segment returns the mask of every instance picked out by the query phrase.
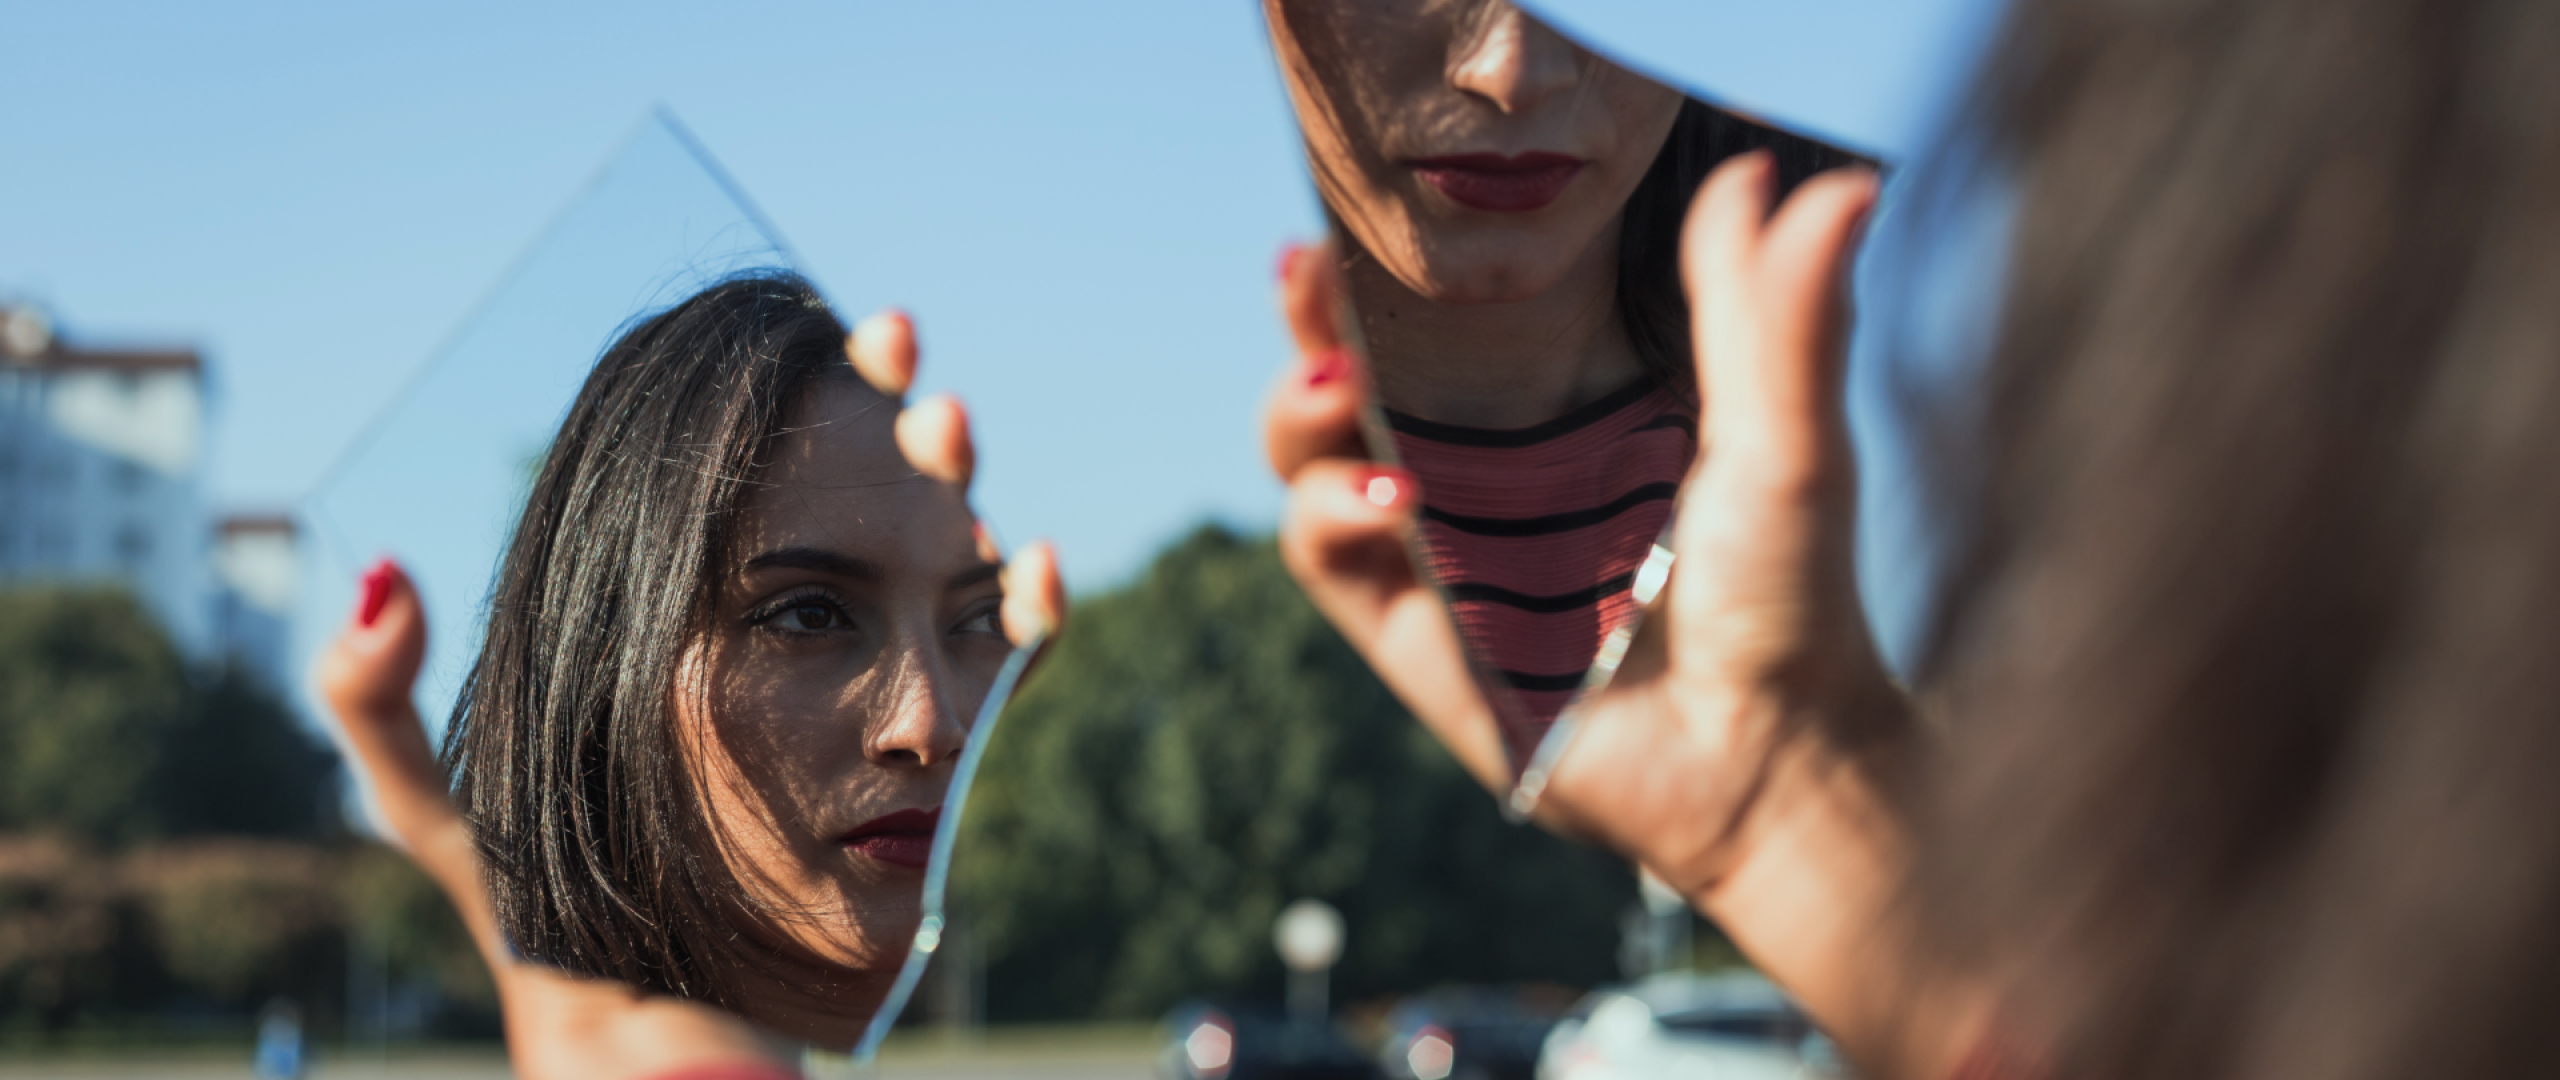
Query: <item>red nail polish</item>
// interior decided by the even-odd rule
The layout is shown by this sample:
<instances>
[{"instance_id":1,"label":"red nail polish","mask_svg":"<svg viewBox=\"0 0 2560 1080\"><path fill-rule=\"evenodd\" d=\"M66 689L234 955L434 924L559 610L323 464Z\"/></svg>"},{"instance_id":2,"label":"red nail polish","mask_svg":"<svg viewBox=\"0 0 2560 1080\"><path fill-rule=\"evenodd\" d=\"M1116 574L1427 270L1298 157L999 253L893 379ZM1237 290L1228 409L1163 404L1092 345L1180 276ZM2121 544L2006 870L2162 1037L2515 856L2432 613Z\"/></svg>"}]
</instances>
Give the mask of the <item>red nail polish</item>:
<instances>
[{"instance_id":1,"label":"red nail polish","mask_svg":"<svg viewBox=\"0 0 2560 1080\"><path fill-rule=\"evenodd\" d=\"M1415 496L1416 488L1413 476L1405 470L1381 466L1374 466L1359 473L1355 478L1356 488L1364 499L1380 508L1393 509L1411 501Z\"/></svg>"},{"instance_id":2,"label":"red nail polish","mask_svg":"<svg viewBox=\"0 0 2560 1080\"><path fill-rule=\"evenodd\" d=\"M1350 357L1346 350L1337 347L1322 351L1309 359L1306 383L1311 388L1346 379L1350 373Z\"/></svg>"},{"instance_id":3,"label":"red nail polish","mask_svg":"<svg viewBox=\"0 0 2560 1080\"><path fill-rule=\"evenodd\" d=\"M393 563L386 557L378 561L363 574L360 580L360 600L358 614L359 627L370 628L378 618L387 600L392 580Z\"/></svg>"},{"instance_id":4,"label":"red nail polish","mask_svg":"<svg viewBox=\"0 0 2560 1080\"><path fill-rule=\"evenodd\" d=\"M1304 253L1305 249L1303 245L1292 243L1284 246L1279 256L1276 277L1282 284L1289 280L1291 272L1299 257Z\"/></svg>"}]
</instances>

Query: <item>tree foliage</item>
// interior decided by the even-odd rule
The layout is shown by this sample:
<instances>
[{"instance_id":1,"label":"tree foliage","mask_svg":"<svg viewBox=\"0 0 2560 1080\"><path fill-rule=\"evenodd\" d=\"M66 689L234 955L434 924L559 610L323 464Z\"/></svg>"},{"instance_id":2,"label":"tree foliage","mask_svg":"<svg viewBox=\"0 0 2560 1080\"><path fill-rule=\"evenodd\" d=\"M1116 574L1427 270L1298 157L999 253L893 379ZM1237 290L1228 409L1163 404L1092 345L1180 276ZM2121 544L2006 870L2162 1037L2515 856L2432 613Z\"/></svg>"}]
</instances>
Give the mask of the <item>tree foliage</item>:
<instances>
[{"instance_id":1,"label":"tree foliage","mask_svg":"<svg viewBox=\"0 0 2560 1080\"><path fill-rule=\"evenodd\" d=\"M192 673L154 620L122 590L91 587L53 587L0 593L0 831L57 831L109 846L187 835L315 836L337 822L332 759L269 691L235 669Z\"/></svg>"},{"instance_id":2,"label":"tree foliage","mask_svg":"<svg viewBox=\"0 0 2560 1080\"><path fill-rule=\"evenodd\" d=\"M399 854L374 845L209 837L137 845L109 853L56 835L0 838L0 1044L27 1033L56 1033L83 1026L127 1026L175 1008L245 1017L274 996L297 999L318 1028L340 1029L353 948L407 984L432 983L449 1005L432 1022L450 1031L474 1031L494 1010L494 992L458 919L435 886Z\"/></svg>"},{"instance_id":3,"label":"tree foliage","mask_svg":"<svg viewBox=\"0 0 2560 1080\"><path fill-rule=\"evenodd\" d=\"M1008 713L966 812L954 886L988 963L988 1013L998 1020L1149 1016L1184 995L1278 996L1283 977L1270 937L1277 911L1297 897L1322 897L1343 911L1349 928L1345 957L1333 974L1336 1000L1352 1001L1458 981L1546 981L1585 986L1614 976L1619 916L1634 897L1633 873L1614 856L1501 822L1494 802L1399 705L1303 597L1267 540L1248 540L1213 525L1172 547L1133 585L1079 604L1057 647Z\"/></svg>"},{"instance_id":4,"label":"tree foliage","mask_svg":"<svg viewBox=\"0 0 2560 1080\"><path fill-rule=\"evenodd\" d=\"M435 1022L472 1028L492 1013L494 998L462 927L433 885L397 853L353 841L341 828L331 756L272 693L237 670L191 671L152 618L119 589L54 587L0 592L0 1043L23 1031L52 1033L83 1025L131 1025L174 1009L248 1016L272 995L298 999L321 1027L339 1024L353 946L407 981L431 980L453 1004Z\"/></svg>"}]
</instances>

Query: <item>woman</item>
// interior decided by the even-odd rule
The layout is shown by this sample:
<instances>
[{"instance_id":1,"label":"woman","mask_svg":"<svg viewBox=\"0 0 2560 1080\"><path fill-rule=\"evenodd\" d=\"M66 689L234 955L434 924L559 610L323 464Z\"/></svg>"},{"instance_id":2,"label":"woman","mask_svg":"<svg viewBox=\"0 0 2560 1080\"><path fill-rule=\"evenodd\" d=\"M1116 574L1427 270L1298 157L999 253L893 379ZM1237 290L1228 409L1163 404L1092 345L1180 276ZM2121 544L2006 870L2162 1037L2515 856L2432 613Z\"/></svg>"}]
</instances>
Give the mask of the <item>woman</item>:
<instances>
[{"instance_id":1,"label":"woman","mask_svg":"<svg viewBox=\"0 0 2560 1080\"><path fill-rule=\"evenodd\" d=\"M1423 558L1449 595L1462 631L1520 707L1502 726L1517 761L1573 695L1608 631L1634 613L1633 577L1671 514L1671 496L1696 453L1695 390L1687 376L1689 315L1679 288L1673 241L1690 194L1716 162L1759 145L1775 148L1789 182L1852 158L1717 111L1582 50L1502 0L1441 4L1266 0L1265 13L1301 123L1314 176L1340 237L1343 273L1399 460L1424 480Z\"/></svg>"},{"instance_id":2,"label":"woman","mask_svg":"<svg viewBox=\"0 0 2560 1080\"><path fill-rule=\"evenodd\" d=\"M1735 161L1707 183L1685 238L1712 454L1683 490L1674 574L1648 634L1555 772L1542 807L1555 824L1607 841L1685 891L1876 1075L1908 1077L2394 1077L2560 1073L2547 1024L2560 1003L2560 791L2548 776L2560 753L2560 517L2547 493L2560 451L2560 184L2560 8L2531 0L2280 0L2156 6L2032 0L2018 6L1981 100L1992 163L2019 195L2003 336L1938 476L1962 526L1924 682L1943 717L1925 725L1873 660L1851 577L1852 463L1840 405L1841 275L1872 181L1818 177L1775 211L1767 161ZM1319 605L1443 738L1482 721L1454 642L1395 551L1416 514L1398 473L1350 458L1358 389L1325 378L1322 267L1292 275L1290 309L1310 355L1274 396L1269 429L1274 462L1293 487L1282 550Z\"/></svg>"},{"instance_id":3,"label":"woman","mask_svg":"<svg viewBox=\"0 0 2560 1080\"><path fill-rule=\"evenodd\" d=\"M515 531L492 597L489 634L448 733L457 808L427 781L407 697L424 631L414 594L389 563L368 574L356 623L325 663L323 681L393 828L457 897L502 973L553 972L612 980L626 998L658 995L723 1007L769 1031L828 1047L854 1044L902 962L917 925L924 855L966 728L1025 621L1055 613L1055 574L1043 552L1026 561L1028 593L1010 601L963 496L970 463L964 419L947 399L899 414L896 397L913 373L913 332L898 315L868 321L850 345L868 377L856 377L843 327L804 281L771 273L726 281L638 325L607 350L565 418ZM466 827L475 858L461 858L432 837ZM558 975L530 974L525 986L569 985Z\"/></svg>"}]
</instances>

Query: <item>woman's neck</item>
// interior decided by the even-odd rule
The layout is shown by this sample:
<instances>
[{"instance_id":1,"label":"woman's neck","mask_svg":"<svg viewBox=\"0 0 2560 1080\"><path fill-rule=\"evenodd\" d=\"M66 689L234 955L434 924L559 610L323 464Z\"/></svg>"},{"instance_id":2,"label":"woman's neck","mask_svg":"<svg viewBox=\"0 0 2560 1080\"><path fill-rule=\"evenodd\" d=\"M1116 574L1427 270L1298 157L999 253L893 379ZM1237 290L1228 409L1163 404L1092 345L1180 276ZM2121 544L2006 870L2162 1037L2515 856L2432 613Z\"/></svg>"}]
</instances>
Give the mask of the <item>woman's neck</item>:
<instances>
[{"instance_id":1,"label":"woman's neck","mask_svg":"<svg viewBox=\"0 0 2560 1080\"><path fill-rule=\"evenodd\" d=\"M737 1010L760 1029L824 1049L842 1051L859 1042L899 971L895 963L884 969L860 969L817 962L805 956L788 955L760 941L750 945L742 940L733 944L753 957L725 972L724 992Z\"/></svg>"},{"instance_id":2,"label":"woman's neck","mask_svg":"<svg viewBox=\"0 0 2560 1080\"><path fill-rule=\"evenodd\" d=\"M1436 422L1488 429L1522 429L1559 417L1631 383L1644 371L1616 307L1616 228L1612 227L1579 258L1563 279L1539 295L1516 302L1456 305L1437 303L1411 290L1369 256L1354 257L1345 274L1373 363L1379 399L1390 409Z\"/></svg>"}]
</instances>

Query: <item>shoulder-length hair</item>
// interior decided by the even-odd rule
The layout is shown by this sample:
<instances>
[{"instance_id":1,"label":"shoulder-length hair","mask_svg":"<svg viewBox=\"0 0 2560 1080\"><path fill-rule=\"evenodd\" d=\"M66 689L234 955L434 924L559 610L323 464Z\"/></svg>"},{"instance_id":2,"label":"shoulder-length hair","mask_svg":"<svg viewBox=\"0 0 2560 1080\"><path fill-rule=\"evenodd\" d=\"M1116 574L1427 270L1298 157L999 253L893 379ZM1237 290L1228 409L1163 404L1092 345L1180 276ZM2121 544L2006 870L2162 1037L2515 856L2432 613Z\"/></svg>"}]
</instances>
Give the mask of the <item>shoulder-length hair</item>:
<instances>
[{"instance_id":1,"label":"shoulder-length hair","mask_svg":"<svg viewBox=\"0 0 2560 1080\"><path fill-rule=\"evenodd\" d=\"M721 1002L731 949L718 947L747 905L719 854L672 727L682 656L708 627L740 500L796 397L824 372L843 369L845 329L807 282L789 273L764 272L723 281L628 330L604 352L571 406L534 482L492 589L485 642L461 693L443 751L457 777L456 796L486 864L499 922L513 947L529 959L670 994Z\"/></svg>"}]
</instances>

